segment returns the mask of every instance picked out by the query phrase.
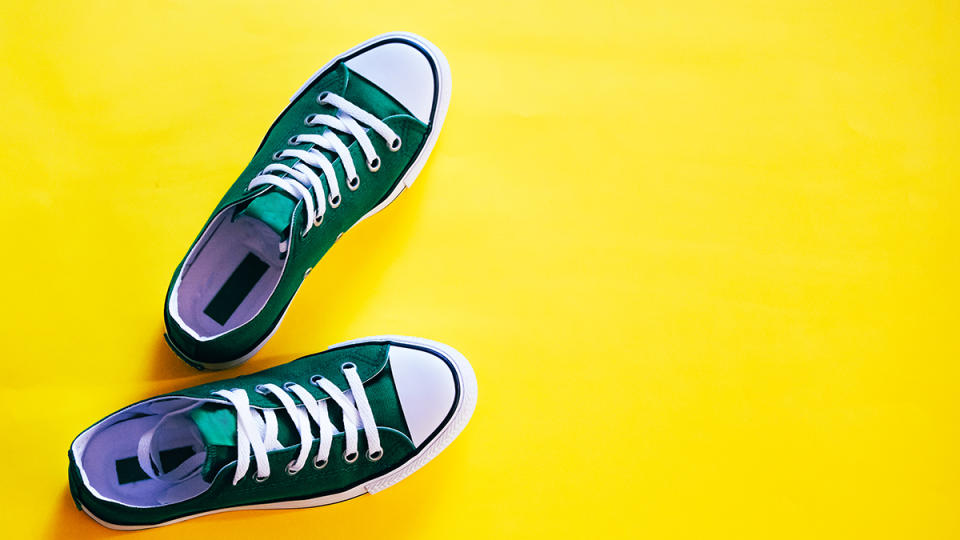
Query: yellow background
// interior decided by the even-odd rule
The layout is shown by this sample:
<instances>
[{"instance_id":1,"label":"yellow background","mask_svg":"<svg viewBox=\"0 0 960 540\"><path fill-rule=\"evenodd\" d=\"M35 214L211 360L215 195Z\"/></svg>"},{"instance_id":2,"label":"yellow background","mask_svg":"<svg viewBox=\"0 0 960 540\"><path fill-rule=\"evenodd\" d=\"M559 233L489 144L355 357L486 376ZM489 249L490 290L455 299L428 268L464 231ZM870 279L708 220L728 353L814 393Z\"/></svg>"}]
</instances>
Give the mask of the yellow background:
<instances>
[{"instance_id":1,"label":"yellow background","mask_svg":"<svg viewBox=\"0 0 960 540\"><path fill-rule=\"evenodd\" d=\"M0 13L0 224L3 230L0 405L0 512L5 537L93 537L110 534L73 508L66 486L66 452L72 437L108 412L149 395L266 368L346 339L381 333L420 335L453 344L473 361L481 387L477 412L463 435L429 466L387 492L320 509L229 513L139 534L137 538L389 538L610 537L657 538L956 538L960 533L957 279L960 165L960 7L954 2L541 2L250 2L62 3L4 1ZM176 359L161 339L163 298L171 273L216 202L250 158L267 127L301 83L329 58L376 34L398 28L421 33L447 53L454 75L452 103L437 148L418 182L391 207L346 235L309 278L277 334L254 360L231 373L199 374Z\"/></svg>"}]
</instances>

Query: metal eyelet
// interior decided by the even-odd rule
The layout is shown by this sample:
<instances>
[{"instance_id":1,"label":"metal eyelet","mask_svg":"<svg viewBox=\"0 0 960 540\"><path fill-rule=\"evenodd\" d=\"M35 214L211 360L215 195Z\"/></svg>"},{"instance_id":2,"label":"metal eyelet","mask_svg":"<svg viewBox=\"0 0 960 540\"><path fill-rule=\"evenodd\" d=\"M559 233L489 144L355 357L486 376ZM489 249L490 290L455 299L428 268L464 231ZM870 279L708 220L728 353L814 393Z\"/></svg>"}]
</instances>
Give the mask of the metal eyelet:
<instances>
[{"instance_id":1,"label":"metal eyelet","mask_svg":"<svg viewBox=\"0 0 960 540\"><path fill-rule=\"evenodd\" d=\"M265 481L269 478L269 475L261 478L261 477L257 475L253 475L255 476L253 477L256 482L261 483Z\"/></svg>"},{"instance_id":2,"label":"metal eyelet","mask_svg":"<svg viewBox=\"0 0 960 540\"><path fill-rule=\"evenodd\" d=\"M320 460L314 460L313 463L314 468L318 470L325 468L328 462L324 459Z\"/></svg>"},{"instance_id":3,"label":"metal eyelet","mask_svg":"<svg viewBox=\"0 0 960 540\"><path fill-rule=\"evenodd\" d=\"M356 369L356 365L354 363L350 362L345 362L345 363L341 365L341 370L342 372L347 370L348 369Z\"/></svg>"},{"instance_id":4,"label":"metal eyelet","mask_svg":"<svg viewBox=\"0 0 960 540\"><path fill-rule=\"evenodd\" d=\"M340 195L335 195L337 196L332 196L328 197L328 201L331 207L332 208L336 208L340 205L341 201L341 199Z\"/></svg>"},{"instance_id":5,"label":"metal eyelet","mask_svg":"<svg viewBox=\"0 0 960 540\"><path fill-rule=\"evenodd\" d=\"M283 383L282 388L285 390L289 390L295 383L290 381Z\"/></svg>"},{"instance_id":6,"label":"metal eyelet","mask_svg":"<svg viewBox=\"0 0 960 540\"><path fill-rule=\"evenodd\" d=\"M359 187L360 183L360 180L358 176L350 179L348 179L347 186L351 191L355 191Z\"/></svg>"},{"instance_id":7,"label":"metal eyelet","mask_svg":"<svg viewBox=\"0 0 960 540\"><path fill-rule=\"evenodd\" d=\"M383 453L382 449L372 453L368 450L366 453L366 459L372 462L378 461L383 457Z\"/></svg>"},{"instance_id":8,"label":"metal eyelet","mask_svg":"<svg viewBox=\"0 0 960 540\"><path fill-rule=\"evenodd\" d=\"M281 155L283 151L277 151L272 155L273 160L278 161L284 159Z\"/></svg>"},{"instance_id":9,"label":"metal eyelet","mask_svg":"<svg viewBox=\"0 0 960 540\"><path fill-rule=\"evenodd\" d=\"M317 386L319 386L319 381L323 380L323 377L319 375L314 375L310 377L310 384Z\"/></svg>"},{"instance_id":10,"label":"metal eyelet","mask_svg":"<svg viewBox=\"0 0 960 540\"><path fill-rule=\"evenodd\" d=\"M296 135L291 137L288 140L288 144L291 145L298 145L302 143L299 141L299 137L300 136Z\"/></svg>"},{"instance_id":11,"label":"metal eyelet","mask_svg":"<svg viewBox=\"0 0 960 540\"><path fill-rule=\"evenodd\" d=\"M258 384L255 388L256 392L262 395L267 395L270 393L268 389L263 385L262 384Z\"/></svg>"},{"instance_id":12,"label":"metal eyelet","mask_svg":"<svg viewBox=\"0 0 960 540\"><path fill-rule=\"evenodd\" d=\"M343 456L344 461L348 463L352 463L356 462L359 456L360 455L356 452L351 452L353 453L344 453Z\"/></svg>"},{"instance_id":13,"label":"metal eyelet","mask_svg":"<svg viewBox=\"0 0 960 540\"><path fill-rule=\"evenodd\" d=\"M372 172L376 172L379 170L380 166L380 160L378 157L374 157L371 161L367 162L367 166L370 171Z\"/></svg>"},{"instance_id":14,"label":"metal eyelet","mask_svg":"<svg viewBox=\"0 0 960 540\"><path fill-rule=\"evenodd\" d=\"M319 94L317 98L317 102L322 104L324 99L329 95L329 91L324 91Z\"/></svg>"},{"instance_id":15,"label":"metal eyelet","mask_svg":"<svg viewBox=\"0 0 960 540\"><path fill-rule=\"evenodd\" d=\"M312 123L313 119L318 115L315 114L310 114L305 118L304 123L307 126L311 126L312 128L314 124Z\"/></svg>"},{"instance_id":16,"label":"metal eyelet","mask_svg":"<svg viewBox=\"0 0 960 540\"><path fill-rule=\"evenodd\" d=\"M301 469L298 469L294 470L293 468L296 462L292 461L287 465L286 469L286 473L291 476L293 476L297 474Z\"/></svg>"},{"instance_id":17,"label":"metal eyelet","mask_svg":"<svg viewBox=\"0 0 960 540\"><path fill-rule=\"evenodd\" d=\"M394 152L398 151L401 147L402 143L402 140L398 136L390 145L389 150L390 148L390 151Z\"/></svg>"}]
</instances>

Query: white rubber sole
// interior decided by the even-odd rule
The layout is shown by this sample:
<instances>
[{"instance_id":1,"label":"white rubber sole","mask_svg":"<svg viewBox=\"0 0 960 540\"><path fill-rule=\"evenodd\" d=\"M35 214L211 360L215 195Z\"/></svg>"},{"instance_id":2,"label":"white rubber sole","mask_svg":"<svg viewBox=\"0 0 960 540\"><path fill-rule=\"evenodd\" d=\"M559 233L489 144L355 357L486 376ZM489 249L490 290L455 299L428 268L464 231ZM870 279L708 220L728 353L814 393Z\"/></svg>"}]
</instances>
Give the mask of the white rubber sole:
<instances>
[{"instance_id":1,"label":"white rubber sole","mask_svg":"<svg viewBox=\"0 0 960 540\"><path fill-rule=\"evenodd\" d=\"M430 131L418 157L411 165L403 176L394 191L382 202L358 220L351 229L364 220L380 211L394 201L404 189L412 186L416 178L422 170L435 145L449 106L452 89L452 78L448 62L440 50L430 42L423 38L414 34L405 32L392 32L376 37L358 46L350 51L361 49L368 45L391 38L401 37L417 43L429 53L437 67L439 76L437 106ZM349 51L342 56L350 55ZM319 75L320 71L311 80Z\"/></svg>"},{"instance_id":2,"label":"white rubber sole","mask_svg":"<svg viewBox=\"0 0 960 540\"><path fill-rule=\"evenodd\" d=\"M179 518L154 525L136 526L115 524L102 520L81 505L81 509L96 522L105 527L116 530L139 530L159 527L221 512L262 509L287 509L317 507L345 501L367 493L374 494L396 484L422 467L441 452L462 432L475 410L478 392L476 376L470 364L461 353L448 345L426 339L406 336L384 335L351 340L330 346L328 350L364 343L388 342L419 347L439 352L454 365L460 385L460 398L450 420L428 444L404 464L396 469L342 493L309 499L241 506L218 509Z\"/></svg>"},{"instance_id":3,"label":"white rubber sole","mask_svg":"<svg viewBox=\"0 0 960 540\"><path fill-rule=\"evenodd\" d=\"M405 189L411 187L424 166L436 143L449 106L452 89L452 78L448 61L439 49L423 37L407 32L390 32L372 38L337 56L312 75L290 99L290 103L298 99L309 85L336 63L360 50L390 39L401 38L415 42L428 52L437 68L437 74L439 78L437 104L430 130L418 156L403 175L392 192L380 203L364 215L347 230L344 234L366 219L381 211L398 198ZM204 370L216 371L228 369L241 365L257 354L273 336L278 329L289 308L289 303L281 318L268 335L255 346L250 352L239 358L225 362L209 363L189 359L188 363L200 367ZM203 340L213 339L219 336L213 336ZM183 353L176 353L187 358Z\"/></svg>"}]
</instances>

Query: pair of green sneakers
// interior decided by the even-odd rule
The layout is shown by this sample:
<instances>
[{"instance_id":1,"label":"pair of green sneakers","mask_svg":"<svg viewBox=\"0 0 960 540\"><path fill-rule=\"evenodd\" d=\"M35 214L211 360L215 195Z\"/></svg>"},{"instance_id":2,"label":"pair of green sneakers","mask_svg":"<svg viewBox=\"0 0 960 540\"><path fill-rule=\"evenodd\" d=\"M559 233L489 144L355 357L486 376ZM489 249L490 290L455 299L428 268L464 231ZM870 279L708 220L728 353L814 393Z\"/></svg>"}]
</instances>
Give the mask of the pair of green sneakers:
<instances>
[{"instance_id":1,"label":"pair of green sneakers","mask_svg":"<svg viewBox=\"0 0 960 540\"><path fill-rule=\"evenodd\" d=\"M137 529L159 526L215 512L248 508L293 508L323 505L382 490L406 477L440 452L463 430L475 407L478 384L467 360L451 347L428 340L397 336L380 336L346 342L277 367L144 400L109 415L81 433L70 446L69 485L76 505L101 524L115 529ZM185 362L199 369L225 369L246 362L272 336L304 278L339 237L357 223L388 205L417 177L435 143L450 100L450 70L440 50L419 36L393 32L372 39L333 59L300 88L266 134L251 162L224 196L176 270L168 291L164 317L167 343Z\"/></svg>"}]
</instances>

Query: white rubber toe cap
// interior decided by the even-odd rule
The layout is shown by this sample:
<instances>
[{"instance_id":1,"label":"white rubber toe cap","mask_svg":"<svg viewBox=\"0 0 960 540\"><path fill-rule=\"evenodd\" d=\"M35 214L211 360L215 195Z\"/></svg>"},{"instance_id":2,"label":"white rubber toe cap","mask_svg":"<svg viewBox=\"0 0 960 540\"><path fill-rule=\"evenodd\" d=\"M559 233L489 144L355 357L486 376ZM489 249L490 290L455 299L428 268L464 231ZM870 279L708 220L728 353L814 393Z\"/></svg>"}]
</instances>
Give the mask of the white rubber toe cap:
<instances>
[{"instance_id":1,"label":"white rubber toe cap","mask_svg":"<svg viewBox=\"0 0 960 540\"><path fill-rule=\"evenodd\" d=\"M401 407L414 444L419 447L441 424L454 407L457 393L454 375L447 363L435 355L421 350L392 344L389 351L389 360Z\"/></svg>"},{"instance_id":2,"label":"white rubber toe cap","mask_svg":"<svg viewBox=\"0 0 960 540\"><path fill-rule=\"evenodd\" d=\"M435 73L435 67L425 52L407 41L394 41L378 45L352 58L345 63L349 70L362 76L389 94L412 112L415 117L428 124L438 88Z\"/></svg>"}]
</instances>

